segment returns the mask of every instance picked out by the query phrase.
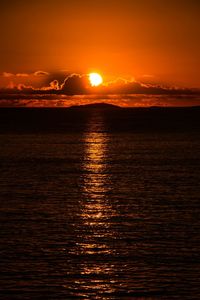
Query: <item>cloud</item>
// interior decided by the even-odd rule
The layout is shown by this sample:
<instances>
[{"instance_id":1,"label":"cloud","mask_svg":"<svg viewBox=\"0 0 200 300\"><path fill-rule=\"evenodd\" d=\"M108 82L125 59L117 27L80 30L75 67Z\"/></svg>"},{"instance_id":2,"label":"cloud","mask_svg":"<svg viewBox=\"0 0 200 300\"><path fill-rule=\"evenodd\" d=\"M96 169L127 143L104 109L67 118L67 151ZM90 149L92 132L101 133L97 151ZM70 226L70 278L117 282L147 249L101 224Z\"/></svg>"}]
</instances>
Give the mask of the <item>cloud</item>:
<instances>
[{"instance_id":1,"label":"cloud","mask_svg":"<svg viewBox=\"0 0 200 300\"><path fill-rule=\"evenodd\" d=\"M60 88L59 89L59 84L58 80L52 80L54 81L50 82L50 87L55 90L59 90Z\"/></svg>"},{"instance_id":2,"label":"cloud","mask_svg":"<svg viewBox=\"0 0 200 300\"><path fill-rule=\"evenodd\" d=\"M174 94L191 93L192 91L188 89L178 89L173 87L169 87L161 85L148 83L138 82L140 81L133 80L127 81L129 80L124 80L120 78L118 80L108 83L102 91L106 94L146 94L153 95Z\"/></svg>"},{"instance_id":3,"label":"cloud","mask_svg":"<svg viewBox=\"0 0 200 300\"><path fill-rule=\"evenodd\" d=\"M70 73L64 70L62 72L62 70L60 71L52 72L48 73L48 75L47 76L43 76L44 79L43 82L44 85L49 85L49 83L55 80L57 80L59 83L59 85L62 85L67 77L72 75Z\"/></svg>"},{"instance_id":4,"label":"cloud","mask_svg":"<svg viewBox=\"0 0 200 300\"><path fill-rule=\"evenodd\" d=\"M79 95L101 95L105 97L107 95L125 95L136 94L143 95L141 94L152 95L191 95L200 94L200 90L182 89L173 87L169 87L159 84L154 84L152 83L139 81L134 79L130 80L126 80L122 78L118 78L114 81L108 82L96 87L92 87L89 81L89 78L87 74L76 74L74 73L67 76L67 78L65 72L49 73L42 71L37 71L34 73L19 73L15 74L4 72L3 76L6 88L0 90L8 94L14 93L19 94L48 94Z\"/></svg>"},{"instance_id":5,"label":"cloud","mask_svg":"<svg viewBox=\"0 0 200 300\"><path fill-rule=\"evenodd\" d=\"M22 77L37 76L46 76L51 75L47 72L43 71L35 71L37 72L29 73L16 73L16 74L8 72L3 72L1 76L6 77Z\"/></svg>"},{"instance_id":6,"label":"cloud","mask_svg":"<svg viewBox=\"0 0 200 300\"><path fill-rule=\"evenodd\" d=\"M57 78L50 78L50 74L48 72L42 71L38 70L40 71L32 72L22 72L14 73L6 72L6 71L0 74L0 88L11 86L9 87L13 88L13 84L15 86L22 84L26 86L33 86L33 88L41 88L44 86L48 86L50 82ZM63 80L62 83L64 80L63 78Z\"/></svg>"},{"instance_id":7,"label":"cloud","mask_svg":"<svg viewBox=\"0 0 200 300\"><path fill-rule=\"evenodd\" d=\"M37 71L32 74L35 76L47 76L50 74L48 72L42 71Z\"/></svg>"},{"instance_id":8,"label":"cloud","mask_svg":"<svg viewBox=\"0 0 200 300\"><path fill-rule=\"evenodd\" d=\"M88 76L87 75L73 74L72 74L65 79L63 84L61 85L61 89L65 94L70 95L83 94L87 94L88 92L87 88L89 84Z\"/></svg>"},{"instance_id":9,"label":"cloud","mask_svg":"<svg viewBox=\"0 0 200 300\"><path fill-rule=\"evenodd\" d=\"M149 79L154 78L155 78L155 76L150 74L145 74L141 76L143 77L141 78L151 78Z\"/></svg>"},{"instance_id":10,"label":"cloud","mask_svg":"<svg viewBox=\"0 0 200 300\"><path fill-rule=\"evenodd\" d=\"M4 72L3 71L2 76L7 78L15 76L14 74L8 72Z\"/></svg>"},{"instance_id":11,"label":"cloud","mask_svg":"<svg viewBox=\"0 0 200 300\"><path fill-rule=\"evenodd\" d=\"M43 91L53 91L51 92L60 90L60 88L58 80L54 80L50 82L49 85L49 86L42 87L41 90ZM35 90L39 90L41 89L33 89Z\"/></svg>"},{"instance_id":12,"label":"cloud","mask_svg":"<svg viewBox=\"0 0 200 300\"><path fill-rule=\"evenodd\" d=\"M19 77L29 77L30 75L31 74L23 73L18 73L14 76Z\"/></svg>"}]
</instances>

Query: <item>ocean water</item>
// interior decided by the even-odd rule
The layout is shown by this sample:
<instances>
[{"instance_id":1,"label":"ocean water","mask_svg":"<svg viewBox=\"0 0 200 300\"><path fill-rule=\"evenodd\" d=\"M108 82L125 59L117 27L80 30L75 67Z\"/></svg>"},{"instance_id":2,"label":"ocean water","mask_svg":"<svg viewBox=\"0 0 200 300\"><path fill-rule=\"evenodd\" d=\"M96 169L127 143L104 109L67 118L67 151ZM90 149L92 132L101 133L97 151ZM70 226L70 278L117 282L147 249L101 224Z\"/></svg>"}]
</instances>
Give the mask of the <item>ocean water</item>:
<instances>
[{"instance_id":1,"label":"ocean water","mask_svg":"<svg viewBox=\"0 0 200 300\"><path fill-rule=\"evenodd\" d=\"M172 109L122 110L112 107L96 107L84 109L1 109L0 148L0 211L1 235L0 255L1 259L0 296L2 300L48 299L52 300L63 299L109 299L200 299L199 283L200 269L200 240L199 236L200 222L199 218L200 206L200 127L198 122L200 114L198 109Z\"/></svg>"}]
</instances>

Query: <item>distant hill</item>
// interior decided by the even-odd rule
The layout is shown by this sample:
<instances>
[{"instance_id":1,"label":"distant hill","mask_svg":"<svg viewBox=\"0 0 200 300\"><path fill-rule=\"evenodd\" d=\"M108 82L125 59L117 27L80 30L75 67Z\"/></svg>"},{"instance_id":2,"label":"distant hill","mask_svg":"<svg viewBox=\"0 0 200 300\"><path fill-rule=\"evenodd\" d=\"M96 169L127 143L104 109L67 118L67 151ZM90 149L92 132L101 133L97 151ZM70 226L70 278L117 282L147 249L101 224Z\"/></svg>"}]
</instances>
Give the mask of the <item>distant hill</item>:
<instances>
[{"instance_id":1,"label":"distant hill","mask_svg":"<svg viewBox=\"0 0 200 300\"><path fill-rule=\"evenodd\" d=\"M120 109L122 108L116 105L105 103L95 103L93 104L77 105L69 107L69 109L90 109L107 110Z\"/></svg>"}]
</instances>

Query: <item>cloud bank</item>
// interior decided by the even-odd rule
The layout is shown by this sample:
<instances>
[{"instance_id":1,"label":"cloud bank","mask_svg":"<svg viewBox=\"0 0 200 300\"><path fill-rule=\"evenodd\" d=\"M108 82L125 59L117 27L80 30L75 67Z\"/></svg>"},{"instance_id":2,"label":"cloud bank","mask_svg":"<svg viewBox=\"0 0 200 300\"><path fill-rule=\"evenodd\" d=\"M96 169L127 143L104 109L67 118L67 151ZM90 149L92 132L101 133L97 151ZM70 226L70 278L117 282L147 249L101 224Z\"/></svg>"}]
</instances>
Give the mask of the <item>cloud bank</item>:
<instances>
[{"instance_id":1,"label":"cloud bank","mask_svg":"<svg viewBox=\"0 0 200 300\"><path fill-rule=\"evenodd\" d=\"M147 76L145 76L145 81L127 80L120 78L103 84L97 87L92 87L89 81L89 76L86 74L77 74L75 73L66 75L66 72L49 73L49 72L39 70L31 73L19 73L15 74L7 72L3 72L0 77L0 80L4 80L5 85L0 90L0 97L3 95L5 99L7 95L14 94L18 95L25 94L25 95L32 94L32 95L36 94L69 95L69 96L76 95L125 95L135 94L158 95L200 95L200 90L194 89L182 89L174 87L164 86L154 83L148 83L146 80Z\"/></svg>"}]
</instances>

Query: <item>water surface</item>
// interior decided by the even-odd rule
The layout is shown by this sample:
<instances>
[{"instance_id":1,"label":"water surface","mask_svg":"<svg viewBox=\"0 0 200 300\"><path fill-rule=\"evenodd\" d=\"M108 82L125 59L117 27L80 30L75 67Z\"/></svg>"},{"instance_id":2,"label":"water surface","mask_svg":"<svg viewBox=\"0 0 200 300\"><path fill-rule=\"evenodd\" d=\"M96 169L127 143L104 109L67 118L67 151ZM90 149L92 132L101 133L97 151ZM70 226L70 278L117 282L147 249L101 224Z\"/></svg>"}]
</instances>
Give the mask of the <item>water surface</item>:
<instances>
[{"instance_id":1,"label":"water surface","mask_svg":"<svg viewBox=\"0 0 200 300\"><path fill-rule=\"evenodd\" d=\"M199 236L200 154L199 129L191 126L181 127L180 118L170 126L157 115L157 127L144 125L139 127L137 123L149 119L148 111L140 120L133 121L135 113L111 112L95 109L85 112L75 111L76 118L69 118L67 112L65 121L61 111L61 119L51 110L51 121L54 126L42 127L41 111L36 111L38 128L26 120L25 111L8 110L1 132L0 156L1 166L0 181L1 215L1 263L0 294L2 299L106 299L199 299Z\"/></svg>"}]
</instances>

